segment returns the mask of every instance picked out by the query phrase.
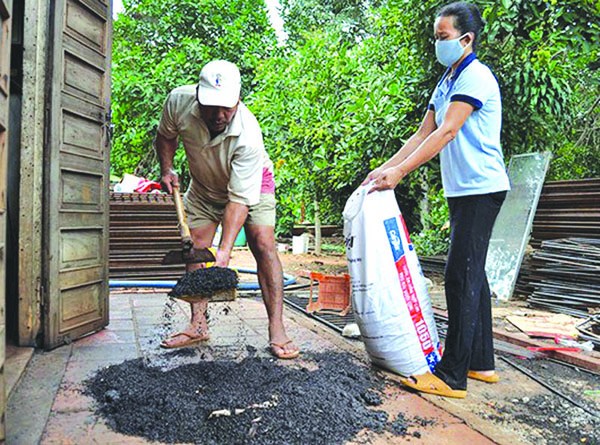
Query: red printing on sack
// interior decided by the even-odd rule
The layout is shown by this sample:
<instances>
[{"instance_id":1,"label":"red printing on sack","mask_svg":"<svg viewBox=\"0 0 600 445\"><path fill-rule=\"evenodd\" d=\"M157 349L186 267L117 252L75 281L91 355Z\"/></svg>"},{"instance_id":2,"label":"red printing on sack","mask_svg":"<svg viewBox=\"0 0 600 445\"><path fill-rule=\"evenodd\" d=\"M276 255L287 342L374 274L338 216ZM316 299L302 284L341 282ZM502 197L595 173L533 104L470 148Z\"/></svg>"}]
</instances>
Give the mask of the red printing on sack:
<instances>
[{"instance_id":1,"label":"red printing on sack","mask_svg":"<svg viewBox=\"0 0 600 445\"><path fill-rule=\"evenodd\" d=\"M424 355L431 353L434 349L428 327L423 317L410 272L407 264L405 254L395 263L403 295L412 321L418 336L421 347Z\"/></svg>"},{"instance_id":2,"label":"red printing on sack","mask_svg":"<svg viewBox=\"0 0 600 445\"><path fill-rule=\"evenodd\" d=\"M402 216L401 214L399 217L403 230L408 244L411 244L411 241L409 232L406 225L405 221Z\"/></svg>"}]
</instances>

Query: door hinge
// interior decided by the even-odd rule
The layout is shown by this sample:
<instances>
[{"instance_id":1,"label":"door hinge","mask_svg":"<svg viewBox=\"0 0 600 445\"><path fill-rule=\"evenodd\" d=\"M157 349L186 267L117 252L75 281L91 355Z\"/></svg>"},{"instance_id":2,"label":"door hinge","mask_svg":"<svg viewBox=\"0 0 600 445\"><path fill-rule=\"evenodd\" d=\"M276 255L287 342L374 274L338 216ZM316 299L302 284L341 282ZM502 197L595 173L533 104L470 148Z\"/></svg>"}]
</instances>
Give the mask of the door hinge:
<instances>
[{"instance_id":1,"label":"door hinge","mask_svg":"<svg viewBox=\"0 0 600 445\"><path fill-rule=\"evenodd\" d=\"M105 113L104 125L106 130L106 133L105 146L108 147L112 144L111 143L114 133L114 125L112 122L112 110L109 110L109 111Z\"/></svg>"},{"instance_id":2,"label":"door hinge","mask_svg":"<svg viewBox=\"0 0 600 445\"><path fill-rule=\"evenodd\" d=\"M44 291L45 289L42 283L42 281L38 276L37 281L35 294L36 292L36 298L42 308L43 307L45 306L45 300L44 296L45 292Z\"/></svg>"}]
</instances>

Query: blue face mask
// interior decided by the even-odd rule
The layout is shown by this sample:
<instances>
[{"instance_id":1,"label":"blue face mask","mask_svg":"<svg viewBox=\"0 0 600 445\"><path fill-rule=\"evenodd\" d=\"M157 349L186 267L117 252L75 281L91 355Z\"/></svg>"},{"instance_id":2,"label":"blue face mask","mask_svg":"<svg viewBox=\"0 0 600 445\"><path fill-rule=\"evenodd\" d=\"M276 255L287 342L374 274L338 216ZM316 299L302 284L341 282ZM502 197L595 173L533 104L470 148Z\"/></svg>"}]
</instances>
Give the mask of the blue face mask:
<instances>
[{"instance_id":1,"label":"blue face mask","mask_svg":"<svg viewBox=\"0 0 600 445\"><path fill-rule=\"evenodd\" d=\"M445 66L451 66L461 58L464 52L469 45L471 45L471 41L466 47L461 46L460 40L465 37L469 33L465 33L465 34L456 39L450 40L436 40L435 45L436 57L441 64Z\"/></svg>"}]
</instances>

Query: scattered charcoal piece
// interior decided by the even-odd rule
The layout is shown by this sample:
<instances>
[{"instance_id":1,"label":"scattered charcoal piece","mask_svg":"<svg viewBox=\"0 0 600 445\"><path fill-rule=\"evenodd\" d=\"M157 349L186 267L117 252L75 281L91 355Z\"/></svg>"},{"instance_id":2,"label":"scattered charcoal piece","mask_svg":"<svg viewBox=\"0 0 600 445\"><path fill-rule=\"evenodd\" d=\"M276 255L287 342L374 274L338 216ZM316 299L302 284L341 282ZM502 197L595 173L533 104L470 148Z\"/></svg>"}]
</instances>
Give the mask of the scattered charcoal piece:
<instances>
[{"instance_id":1,"label":"scattered charcoal piece","mask_svg":"<svg viewBox=\"0 0 600 445\"><path fill-rule=\"evenodd\" d=\"M424 418L420 416L415 416L412 420L412 424L424 427L435 425L436 421L433 419Z\"/></svg>"},{"instance_id":2,"label":"scattered charcoal piece","mask_svg":"<svg viewBox=\"0 0 600 445\"><path fill-rule=\"evenodd\" d=\"M368 406L378 406L382 404L382 400L380 395L377 393L373 391L369 390L370 391L367 391L361 396L364 401L367 405Z\"/></svg>"},{"instance_id":3,"label":"scattered charcoal piece","mask_svg":"<svg viewBox=\"0 0 600 445\"><path fill-rule=\"evenodd\" d=\"M408 431L409 424L405 417L402 413L398 413L394 421L389 425L388 430L394 434L398 436L403 436L407 435Z\"/></svg>"},{"instance_id":4,"label":"scattered charcoal piece","mask_svg":"<svg viewBox=\"0 0 600 445\"><path fill-rule=\"evenodd\" d=\"M105 400L108 404L109 403L115 402L119 400L120 396L119 392L115 390L108 390L105 394Z\"/></svg>"}]
</instances>

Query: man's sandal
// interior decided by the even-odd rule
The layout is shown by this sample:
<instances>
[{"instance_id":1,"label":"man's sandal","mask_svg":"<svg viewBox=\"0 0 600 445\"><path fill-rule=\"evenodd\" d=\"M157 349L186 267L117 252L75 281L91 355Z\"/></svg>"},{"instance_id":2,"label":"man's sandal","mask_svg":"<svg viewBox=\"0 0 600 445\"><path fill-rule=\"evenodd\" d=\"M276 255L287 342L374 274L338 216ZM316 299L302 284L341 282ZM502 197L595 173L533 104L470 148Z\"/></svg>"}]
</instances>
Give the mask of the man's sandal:
<instances>
[{"instance_id":1,"label":"man's sandal","mask_svg":"<svg viewBox=\"0 0 600 445\"><path fill-rule=\"evenodd\" d=\"M488 383L496 383L500 381L500 379L499 375L495 372L493 374L487 375L477 371L473 371L469 370L467 374L467 377L472 379L477 380Z\"/></svg>"},{"instance_id":2,"label":"man's sandal","mask_svg":"<svg viewBox=\"0 0 600 445\"><path fill-rule=\"evenodd\" d=\"M293 359L297 358L300 354L300 350L286 352L284 347L289 344L293 343L292 340L287 341L287 342L280 344L273 342L270 343L270 351L273 356L279 359ZM274 348L278 348L282 352L279 352Z\"/></svg>"},{"instance_id":3,"label":"man's sandal","mask_svg":"<svg viewBox=\"0 0 600 445\"><path fill-rule=\"evenodd\" d=\"M401 378L400 380L402 384L417 391L446 397L457 398L466 398L467 390L456 390L451 388L442 380L430 372L426 372L428 373L407 377L409 378Z\"/></svg>"},{"instance_id":4,"label":"man's sandal","mask_svg":"<svg viewBox=\"0 0 600 445\"><path fill-rule=\"evenodd\" d=\"M166 339L161 342L160 346L161 348L170 349L180 348L190 346L197 343L207 341L211 338L208 334L202 334L195 336L185 332L178 332L171 335ZM180 342L174 343L168 343L168 340L172 339L179 336L187 337L188 338Z\"/></svg>"}]
</instances>

